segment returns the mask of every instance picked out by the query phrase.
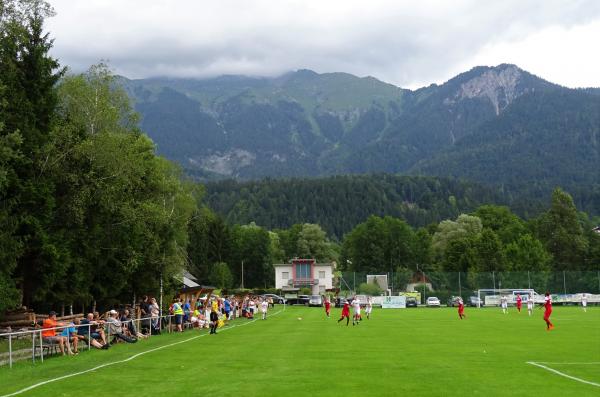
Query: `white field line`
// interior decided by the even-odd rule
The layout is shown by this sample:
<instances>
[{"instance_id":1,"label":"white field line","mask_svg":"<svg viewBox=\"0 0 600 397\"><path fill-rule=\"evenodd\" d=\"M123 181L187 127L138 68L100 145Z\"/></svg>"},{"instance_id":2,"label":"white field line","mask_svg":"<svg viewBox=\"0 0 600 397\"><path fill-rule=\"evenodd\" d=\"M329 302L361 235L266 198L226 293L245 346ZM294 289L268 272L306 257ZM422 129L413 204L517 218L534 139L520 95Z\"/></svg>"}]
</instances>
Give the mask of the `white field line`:
<instances>
[{"instance_id":1,"label":"white field line","mask_svg":"<svg viewBox=\"0 0 600 397\"><path fill-rule=\"evenodd\" d=\"M38 383L12 393L0 396L1 397L9 397L18 395L41 386L68 378L80 375L106 367L130 361L140 356L156 351L191 341L209 334L204 334L198 335L187 339L162 346L138 353L126 359L103 364L90 369L66 375L41 382ZM233 325L230 327L225 328L220 331L221 332L235 328L245 326L259 320L256 318L242 325ZM269 316L270 317L277 315L286 310L285 304L283 309Z\"/></svg>"},{"instance_id":2,"label":"white field line","mask_svg":"<svg viewBox=\"0 0 600 397\"><path fill-rule=\"evenodd\" d=\"M533 365L554 373L561 376L577 381L583 383L598 387L600 387L600 384L593 382L588 381L569 375L554 369L546 366L541 363L537 362L527 362L527 364ZM596 363L551 363L555 365L562 364L598 364ZM547 364L551 364L549 363L544 363Z\"/></svg>"}]
</instances>

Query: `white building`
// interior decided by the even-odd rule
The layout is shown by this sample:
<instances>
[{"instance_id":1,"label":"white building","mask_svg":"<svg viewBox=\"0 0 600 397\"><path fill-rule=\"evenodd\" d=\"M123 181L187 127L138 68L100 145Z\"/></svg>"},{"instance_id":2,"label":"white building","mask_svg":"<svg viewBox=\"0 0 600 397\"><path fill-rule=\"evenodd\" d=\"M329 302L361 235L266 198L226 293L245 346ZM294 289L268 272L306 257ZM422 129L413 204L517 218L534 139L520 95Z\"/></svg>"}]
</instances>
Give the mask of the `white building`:
<instances>
[{"instance_id":1,"label":"white building","mask_svg":"<svg viewBox=\"0 0 600 397\"><path fill-rule=\"evenodd\" d=\"M311 288L313 295L320 295L325 294L325 290L333 288L333 277L334 265L331 263L318 263L313 259L294 259L290 264L274 264L275 272L275 280L276 288L284 290L289 289L304 288L306 287Z\"/></svg>"}]
</instances>

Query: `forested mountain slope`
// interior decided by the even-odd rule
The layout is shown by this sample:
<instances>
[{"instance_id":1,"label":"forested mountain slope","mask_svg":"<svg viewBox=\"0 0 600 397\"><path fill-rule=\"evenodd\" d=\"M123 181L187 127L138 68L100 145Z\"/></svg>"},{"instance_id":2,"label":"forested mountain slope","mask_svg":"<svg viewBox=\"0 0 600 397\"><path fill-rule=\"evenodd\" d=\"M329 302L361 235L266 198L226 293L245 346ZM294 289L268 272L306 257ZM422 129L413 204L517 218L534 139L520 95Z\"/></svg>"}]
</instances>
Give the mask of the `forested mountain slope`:
<instances>
[{"instance_id":1,"label":"forested mountain slope","mask_svg":"<svg viewBox=\"0 0 600 397\"><path fill-rule=\"evenodd\" d=\"M144 80L122 80L142 116L142 127L157 144L159 153L180 163L193 178L200 180L211 180L228 178L253 179L268 177L308 177L345 174L390 173L459 176L500 188L508 198L547 196L555 186L562 186L572 192L578 207L593 213L600 213L600 180L598 162L598 119L600 97L596 88L574 90L554 85L513 65L503 64L495 67L476 67L440 85L433 85L413 91L399 88L370 77L361 78L343 73L320 74L307 70L292 72L276 78L259 78L230 76L201 80L158 79Z\"/></svg>"},{"instance_id":2,"label":"forested mountain slope","mask_svg":"<svg viewBox=\"0 0 600 397\"><path fill-rule=\"evenodd\" d=\"M330 235L339 239L358 224L365 221L370 215L401 217L414 226L423 226L449 218L454 218L461 213L471 211L485 203L503 203L503 198L492 190L476 184L446 178L412 177L382 174L378 175L359 175L337 176L314 179L271 179L243 182L231 180L208 183L206 198L208 206L220 214L231 224L245 224L253 222L268 229L287 228L297 223L319 223Z\"/></svg>"}]
</instances>

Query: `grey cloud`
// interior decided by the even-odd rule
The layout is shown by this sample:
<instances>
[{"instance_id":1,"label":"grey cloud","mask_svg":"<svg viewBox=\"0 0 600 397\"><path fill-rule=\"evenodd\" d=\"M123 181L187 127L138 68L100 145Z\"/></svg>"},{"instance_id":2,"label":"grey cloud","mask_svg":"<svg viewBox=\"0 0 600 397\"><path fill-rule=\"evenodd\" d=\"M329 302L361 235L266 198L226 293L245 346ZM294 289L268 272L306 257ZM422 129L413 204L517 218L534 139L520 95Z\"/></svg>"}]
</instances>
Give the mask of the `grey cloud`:
<instances>
[{"instance_id":1,"label":"grey cloud","mask_svg":"<svg viewBox=\"0 0 600 397\"><path fill-rule=\"evenodd\" d=\"M106 19L111 10L110 6L95 6L95 2L79 4L79 9L73 10L70 0L54 1L58 14L49 24L52 35L56 37L54 54L75 70L83 70L100 59L108 59L119 74L136 78L156 76L205 77L228 74L275 75L298 68L309 68L321 72L342 71L363 76L368 75L402 86L414 86L447 79L485 46L493 43L518 41L543 28L554 26L572 27L600 18L600 1L562 1L556 0L483 2L478 0L399 2L391 1L359 2L307 2L263 1L203 3L189 1L177 2L179 8L169 7L170 2L158 1L113 2L113 7L121 13L114 22L106 24ZM139 7L158 6L160 13ZM136 16L129 21L124 15L128 14ZM187 14L198 15L198 23L194 24L195 18Z\"/></svg>"}]
</instances>

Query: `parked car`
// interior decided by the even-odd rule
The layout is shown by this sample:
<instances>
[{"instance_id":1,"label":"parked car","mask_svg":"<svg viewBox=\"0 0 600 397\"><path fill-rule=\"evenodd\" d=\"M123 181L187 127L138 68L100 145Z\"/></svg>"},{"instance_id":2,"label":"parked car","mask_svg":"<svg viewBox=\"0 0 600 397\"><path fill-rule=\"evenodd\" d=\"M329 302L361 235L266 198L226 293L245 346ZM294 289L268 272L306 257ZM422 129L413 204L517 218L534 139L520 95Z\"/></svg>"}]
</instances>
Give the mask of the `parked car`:
<instances>
[{"instance_id":1,"label":"parked car","mask_svg":"<svg viewBox=\"0 0 600 397\"><path fill-rule=\"evenodd\" d=\"M300 305L308 305L310 300L309 296L307 295L298 295L298 299L297 304Z\"/></svg>"},{"instance_id":2,"label":"parked car","mask_svg":"<svg viewBox=\"0 0 600 397\"><path fill-rule=\"evenodd\" d=\"M458 301L462 298L458 296L452 296L448 299L447 304L447 306L450 307L457 307L458 305Z\"/></svg>"},{"instance_id":3,"label":"parked car","mask_svg":"<svg viewBox=\"0 0 600 397\"><path fill-rule=\"evenodd\" d=\"M406 297L406 307L415 307L415 309L418 305L417 300L415 297L409 296L410 297Z\"/></svg>"},{"instance_id":4,"label":"parked car","mask_svg":"<svg viewBox=\"0 0 600 397\"><path fill-rule=\"evenodd\" d=\"M436 297L431 296L433 297L428 297L426 301L426 306L429 307L440 307L440 300Z\"/></svg>"},{"instance_id":5,"label":"parked car","mask_svg":"<svg viewBox=\"0 0 600 397\"><path fill-rule=\"evenodd\" d=\"M309 299L308 305L311 306L321 306L323 305L323 301L321 296L319 295L311 295Z\"/></svg>"},{"instance_id":6,"label":"parked car","mask_svg":"<svg viewBox=\"0 0 600 397\"><path fill-rule=\"evenodd\" d=\"M274 301L272 302L278 304L282 304L286 303L286 299L282 297L275 294L265 294L261 296L264 298L270 298Z\"/></svg>"},{"instance_id":7,"label":"parked car","mask_svg":"<svg viewBox=\"0 0 600 397\"><path fill-rule=\"evenodd\" d=\"M484 302L479 297L475 296L470 296L472 297L469 297L468 305L472 307L482 307L484 306Z\"/></svg>"}]
</instances>

